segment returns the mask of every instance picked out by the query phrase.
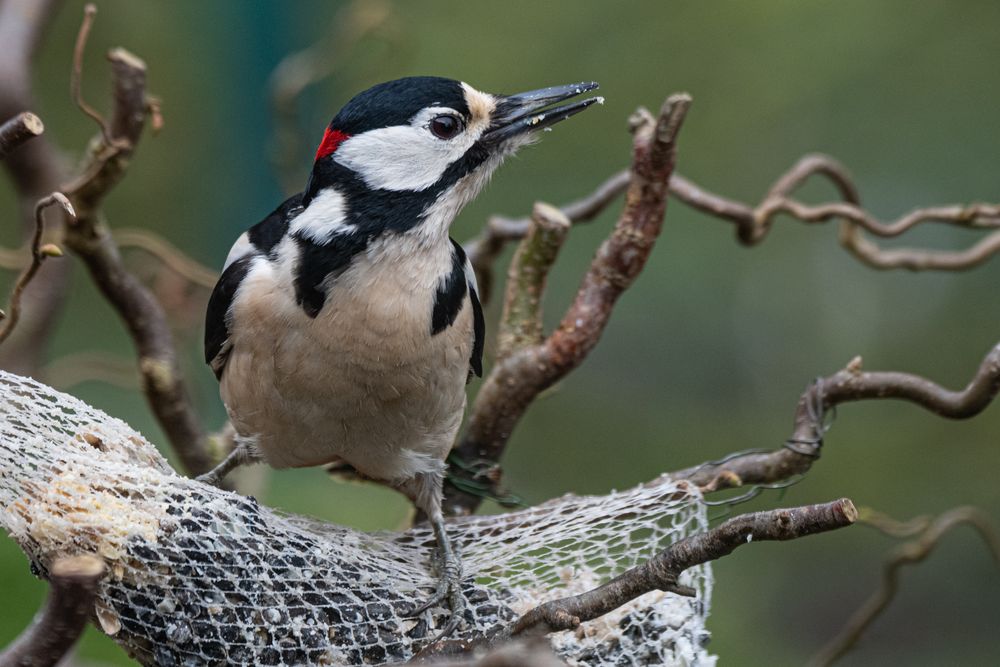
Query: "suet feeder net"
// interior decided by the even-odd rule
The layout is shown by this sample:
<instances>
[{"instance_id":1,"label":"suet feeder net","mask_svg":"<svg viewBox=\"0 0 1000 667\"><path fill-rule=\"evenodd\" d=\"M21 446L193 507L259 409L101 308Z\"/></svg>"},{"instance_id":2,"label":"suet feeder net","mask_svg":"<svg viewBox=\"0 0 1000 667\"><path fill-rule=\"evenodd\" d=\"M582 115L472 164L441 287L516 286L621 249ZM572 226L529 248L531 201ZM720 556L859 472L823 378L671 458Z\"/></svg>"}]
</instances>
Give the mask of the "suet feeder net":
<instances>
[{"instance_id":1,"label":"suet feeder net","mask_svg":"<svg viewBox=\"0 0 1000 667\"><path fill-rule=\"evenodd\" d=\"M407 612L433 591L433 533L423 526L400 532L367 533L269 509L252 498L217 489L179 475L150 443L125 423L33 380L0 372L0 523L27 555L35 572L44 578L57 557L91 552L105 559L109 573L101 585L93 616L100 627L142 665L371 665L405 661L435 636L449 612L439 607L412 619ZM581 593L642 562L667 545L707 527L706 509L694 487L663 478L631 490L598 497L566 496L526 510L501 515L465 517L448 522L448 531L462 554L469 611L456 637L472 639L548 600ZM679 583L698 591L693 599L654 591L574 631L549 635L554 650L572 666L711 665L705 625L713 579L707 564L684 572Z\"/></svg>"}]
</instances>

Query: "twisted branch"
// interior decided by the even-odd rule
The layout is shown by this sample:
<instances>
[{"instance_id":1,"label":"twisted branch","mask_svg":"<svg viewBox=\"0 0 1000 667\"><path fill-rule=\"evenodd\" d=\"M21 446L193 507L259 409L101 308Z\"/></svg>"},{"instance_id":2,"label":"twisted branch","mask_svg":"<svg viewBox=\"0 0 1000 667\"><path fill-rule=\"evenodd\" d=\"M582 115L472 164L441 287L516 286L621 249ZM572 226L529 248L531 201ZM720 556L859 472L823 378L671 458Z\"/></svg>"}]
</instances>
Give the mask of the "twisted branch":
<instances>
[{"instance_id":1,"label":"twisted branch","mask_svg":"<svg viewBox=\"0 0 1000 667\"><path fill-rule=\"evenodd\" d=\"M857 518L857 510L849 499L843 498L829 503L746 514L729 519L715 528L683 539L667 548L645 563L629 570L594 590L575 596L547 602L526 613L514 623L510 630L511 636L554 632L575 629L580 623L597 618L650 591L658 590L688 596L696 595L694 590L678 584L679 575L688 568L726 556L742 545L761 541L790 540L851 525Z\"/></svg>"},{"instance_id":2,"label":"twisted branch","mask_svg":"<svg viewBox=\"0 0 1000 667\"><path fill-rule=\"evenodd\" d=\"M101 559L88 555L58 559L50 568L49 577L51 588L46 604L29 627L0 654L0 665L7 667L49 667L57 664L75 643L82 633L92 611L99 581L104 576L105 567Z\"/></svg>"},{"instance_id":3,"label":"twisted branch","mask_svg":"<svg viewBox=\"0 0 1000 667\"><path fill-rule=\"evenodd\" d=\"M671 183L672 194L694 208L736 224L738 240L745 245L752 246L762 241L770 230L777 216L784 212L805 223L821 223L836 219L841 219L839 239L843 246L865 264L878 269L906 268L912 270L963 270L979 265L1000 250L1000 204L955 205L917 209L891 222L880 221L860 206L860 197L851 177L841 164L829 156L815 154L805 156L779 178L756 207L733 201L707 191L687 179L678 176ZM921 224L933 222L965 228L995 230L964 251L944 251L906 248L884 249L865 237L863 230L884 238L896 237ZM814 205L803 204L792 196L813 175L823 176L835 186L844 201Z\"/></svg>"},{"instance_id":4,"label":"twisted branch","mask_svg":"<svg viewBox=\"0 0 1000 667\"><path fill-rule=\"evenodd\" d=\"M120 228L113 231L113 237L119 248L126 248L131 247L140 249L154 256L170 269L189 282L210 290L214 289L219 277L218 273L194 260L181 250L159 235L148 230L136 228Z\"/></svg>"},{"instance_id":5,"label":"twisted branch","mask_svg":"<svg viewBox=\"0 0 1000 667\"><path fill-rule=\"evenodd\" d=\"M83 261L96 285L124 322L137 349L139 370L146 399L187 471L196 475L211 468L213 459L208 453L206 436L193 409L178 366L175 347L163 309L141 282L125 268L117 246L102 219L101 207L105 197L124 175L130 159L143 131L149 106L146 94L146 67L142 60L121 48L110 51L108 57L112 70L114 109L110 123L99 117L101 134L94 138L88 158L81 172L64 189L77 211L77 221L67 229L65 243ZM74 78L80 74L80 69L74 66Z\"/></svg>"},{"instance_id":6,"label":"twisted branch","mask_svg":"<svg viewBox=\"0 0 1000 667\"><path fill-rule=\"evenodd\" d=\"M685 538L671 545L644 563L626 571L601 586L581 594L546 602L528 611L510 625L498 628L480 641L442 640L428 645L414 658L414 662L436 657L470 653L484 647L509 642L512 638L523 639L578 628L581 623L596 619L651 591L663 591L685 596L695 596L696 590L678 583L680 575L689 568L727 556L740 546L753 542L790 540L849 526L857 520L859 514L851 500L844 498L829 503L744 514L728 520L714 528Z\"/></svg>"},{"instance_id":7,"label":"twisted branch","mask_svg":"<svg viewBox=\"0 0 1000 667\"><path fill-rule=\"evenodd\" d=\"M44 225L43 211L48 207L54 204L60 205L66 214L72 218L75 214L72 204L64 195L58 192L54 192L38 201L35 207L36 229L31 242L31 261L18 278L12 291L9 310L6 314L0 311L0 317L6 316L6 320L0 328L0 343L4 342L11 334L20 319L22 298L29 284L35 277L42 264L47 257L63 255L58 247L52 244L42 244Z\"/></svg>"},{"instance_id":8,"label":"twisted branch","mask_svg":"<svg viewBox=\"0 0 1000 667\"><path fill-rule=\"evenodd\" d=\"M347 60L346 56L368 36L390 32L394 27L391 21L392 5L385 0L355 0L335 13L330 33L308 47L284 57L271 73L269 84L271 105L274 122L271 157L274 169L287 193L296 192L302 188L305 176L297 169L304 147L304 139L297 116L297 103L303 92L309 87L333 75Z\"/></svg>"},{"instance_id":9,"label":"twisted branch","mask_svg":"<svg viewBox=\"0 0 1000 667\"><path fill-rule=\"evenodd\" d=\"M56 358L44 367L41 374L47 384L57 389L65 390L76 385L89 381L100 382L132 391L140 389L133 361L123 356L95 351L83 351Z\"/></svg>"},{"instance_id":10,"label":"twisted branch","mask_svg":"<svg viewBox=\"0 0 1000 667\"><path fill-rule=\"evenodd\" d=\"M863 634L889 605L898 590L900 571L904 566L917 564L923 561L952 529L965 525L972 527L983 540L996 563L1000 568L1000 536L987 514L974 507L960 507L945 513L930 523L918 538L899 546L886 558L883 568L881 586L852 616L840 633L818 652L810 662L811 665L822 666L829 665L845 655L855 646Z\"/></svg>"},{"instance_id":11,"label":"twisted branch","mask_svg":"<svg viewBox=\"0 0 1000 667\"><path fill-rule=\"evenodd\" d=\"M26 109L35 107L30 77L34 55L42 35L61 3L57 0L4 0L0 5L0 42L3 46L3 56L0 60L0 121L13 118ZM42 362L47 343L61 313L67 290L71 267L71 262L58 262L45 265L23 294L24 312L16 331L0 350L0 367L25 375L34 374ZM59 189L65 173L62 157L44 135L22 145L7 155L4 166L16 192L23 236L27 247L35 230L34 207L39 199ZM61 234L62 219L54 219L47 224L46 237L57 241Z\"/></svg>"},{"instance_id":12,"label":"twisted branch","mask_svg":"<svg viewBox=\"0 0 1000 667\"><path fill-rule=\"evenodd\" d=\"M670 194L694 209L736 224L738 241L751 247L764 240L778 215L785 214L806 223L822 223L835 219L841 219L840 243L863 263L877 269L942 270L957 271L975 267L1000 251L1000 204L981 203L931 207L914 210L890 222L880 221L860 206L860 195L845 167L831 157L819 154L805 156L777 179L760 203L755 207L708 191L679 173L672 173L669 182ZM883 238L897 237L924 223L943 223L963 228L996 230L963 251L940 251L916 249L884 249L864 237L863 230ZM481 233L466 244L466 251L477 273L484 302L488 300L492 283L492 267L508 241L523 238L528 230L528 219L491 216ZM614 174L583 199L564 206L561 211L574 223L592 220L627 187L629 180L628 170L623 170ZM823 176L835 186L844 201L811 205L795 200L792 196L813 175Z\"/></svg>"},{"instance_id":13,"label":"twisted branch","mask_svg":"<svg viewBox=\"0 0 1000 667\"><path fill-rule=\"evenodd\" d=\"M509 241L518 240L526 236L531 226L531 218L511 218L495 215L489 218L486 225L479 235L468 241L463 247L476 273L480 291L480 297L484 304L489 302L492 291L493 275L493 265ZM616 173L602 183L590 194L581 199L562 206L558 211L572 224L592 221L626 189L631 181L631 170L625 169Z\"/></svg>"},{"instance_id":14,"label":"twisted branch","mask_svg":"<svg viewBox=\"0 0 1000 667\"><path fill-rule=\"evenodd\" d=\"M545 339L536 343L534 335L505 336L505 347L480 390L471 409L467 429L452 455L463 463L453 467L453 476L469 475L469 470L480 470L473 477L485 476L495 492L499 477L498 461L516 424L537 395L577 367L598 342L619 296L631 285L644 266L662 226L666 205L668 180L676 162L676 138L692 99L684 93L668 97L656 119L644 109L635 115L633 125L633 161L625 207L613 232L598 249L575 297L557 329ZM505 306L505 331L541 332L540 310L537 306L540 287L553 258L543 258L525 275L526 259L513 269ZM444 505L450 513L472 512L481 501L481 496L463 492L452 483ZM535 245L550 245L553 253L558 244L544 239L537 219L538 235L520 252L521 257L531 256ZM537 304L527 309L518 305L525 301ZM482 483L477 479L469 479L470 484Z\"/></svg>"},{"instance_id":15,"label":"twisted branch","mask_svg":"<svg viewBox=\"0 0 1000 667\"><path fill-rule=\"evenodd\" d=\"M672 473L671 478L689 480L708 492L750 484L766 484L788 479L795 475L804 474L820 456L826 426L824 416L841 404L864 400L897 399L908 401L946 418L953 419L967 419L980 413L992 402L1000 389L1000 343L985 356L969 384L961 391L949 390L921 376L898 372L863 372L860 356L853 359L845 368L830 376L817 379L800 397L795 413L792 434L785 447L771 451L749 453L730 457Z\"/></svg>"}]
</instances>

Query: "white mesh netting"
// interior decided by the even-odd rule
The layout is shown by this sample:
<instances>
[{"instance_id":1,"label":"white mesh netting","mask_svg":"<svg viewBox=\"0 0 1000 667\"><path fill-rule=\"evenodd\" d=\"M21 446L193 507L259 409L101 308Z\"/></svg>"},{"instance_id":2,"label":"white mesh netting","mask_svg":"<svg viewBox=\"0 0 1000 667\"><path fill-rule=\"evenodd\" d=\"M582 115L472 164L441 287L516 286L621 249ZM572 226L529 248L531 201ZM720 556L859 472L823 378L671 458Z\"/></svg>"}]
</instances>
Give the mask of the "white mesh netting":
<instances>
[{"instance_id":1,"label":"white mesh netting","mask_svg":"<svg viewBox=\"0 0 1000 667\"><path fill-rule=\"evenodd\" d=\"M143 665L356 665L405 661L432 638L445 617L445 609L433 609L419 618L406 618L406 610L429 594L435 582L429 570L434 541L427 528L371 534L272 511L251 498L219 490L178 475L150 443L124 423L35 381L0 371L0 522L27 554L35 571L44 576L55 557L94 552L105 559L109 573L101 588L95 611L99 626ZM547 600L583 592L647 558L670 543L706 527L705 509L695 489L663 479L632 490L600 497L564 497L518 513L458 519L448 525L463 558L470 609L458 636L475 637ZM553 648L571 665L714 665L704 647L709 636L704 626L713 581L706 565L686 571L679 582L699 591L696 599L652 592L580 629L551 636Z\"/></svg>"}]
</instances>

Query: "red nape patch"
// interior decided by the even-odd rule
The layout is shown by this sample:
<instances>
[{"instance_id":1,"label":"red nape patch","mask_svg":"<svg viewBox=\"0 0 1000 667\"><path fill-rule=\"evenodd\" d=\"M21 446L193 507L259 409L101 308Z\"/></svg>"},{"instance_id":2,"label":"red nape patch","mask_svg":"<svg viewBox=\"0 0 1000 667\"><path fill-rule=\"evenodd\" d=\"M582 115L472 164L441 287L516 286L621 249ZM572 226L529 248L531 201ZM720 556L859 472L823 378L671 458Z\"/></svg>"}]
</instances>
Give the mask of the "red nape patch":
<instances>
[{"instance_id":1,"label":"red nape patch","mask_svg":"<svg viewBox=\"0 0 1000 667\"><path fill-rule=\"evenodd\" d=\"M332 130L328 127L325 132L322 140L316 152L315 160L318 160L335 152L343 141L347 140L350 136L338 130Z\"/></svg>"}]
</instances>

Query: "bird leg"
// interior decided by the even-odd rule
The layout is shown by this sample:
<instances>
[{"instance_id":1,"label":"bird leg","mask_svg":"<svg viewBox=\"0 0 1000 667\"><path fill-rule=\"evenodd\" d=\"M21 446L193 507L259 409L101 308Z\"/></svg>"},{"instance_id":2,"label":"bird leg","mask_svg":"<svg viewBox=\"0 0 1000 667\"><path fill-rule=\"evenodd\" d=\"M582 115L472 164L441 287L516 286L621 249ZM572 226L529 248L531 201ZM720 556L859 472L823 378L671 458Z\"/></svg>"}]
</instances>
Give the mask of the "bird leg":
<instances>
[{"instance_id":1,"label":"bird leg","mask_svg":"<svg viewBox=\"0 0 1000 667\"><path fill-rule=\"evenodd\" d=\"M403 485L403 491L412 498L417 508L425 512L434 532L437 544L436 561L438 568L439 581L434 592L429 599L412 610L409 615L416 616L446 600L452 614L435 641L445 638L456 630L464 618L467 605L461 589L462 569L461 561L448 536L441 508L441 488L443 477L440 473L418 475Z\"/></svg>"},{"instance_id":2,"label":"bird leg","mask_svg":"<svg viewBox=\"0 0 1000 667\"><path fill-rule=\"evenodd\" d=\"M195 480L214 486L219 486L225 477L236 468L244 465L260 461L260 457L255 452L250 441L236 436L234 448L218 465L208 472L198 476Z\"/></svg>"}]
</instances>

